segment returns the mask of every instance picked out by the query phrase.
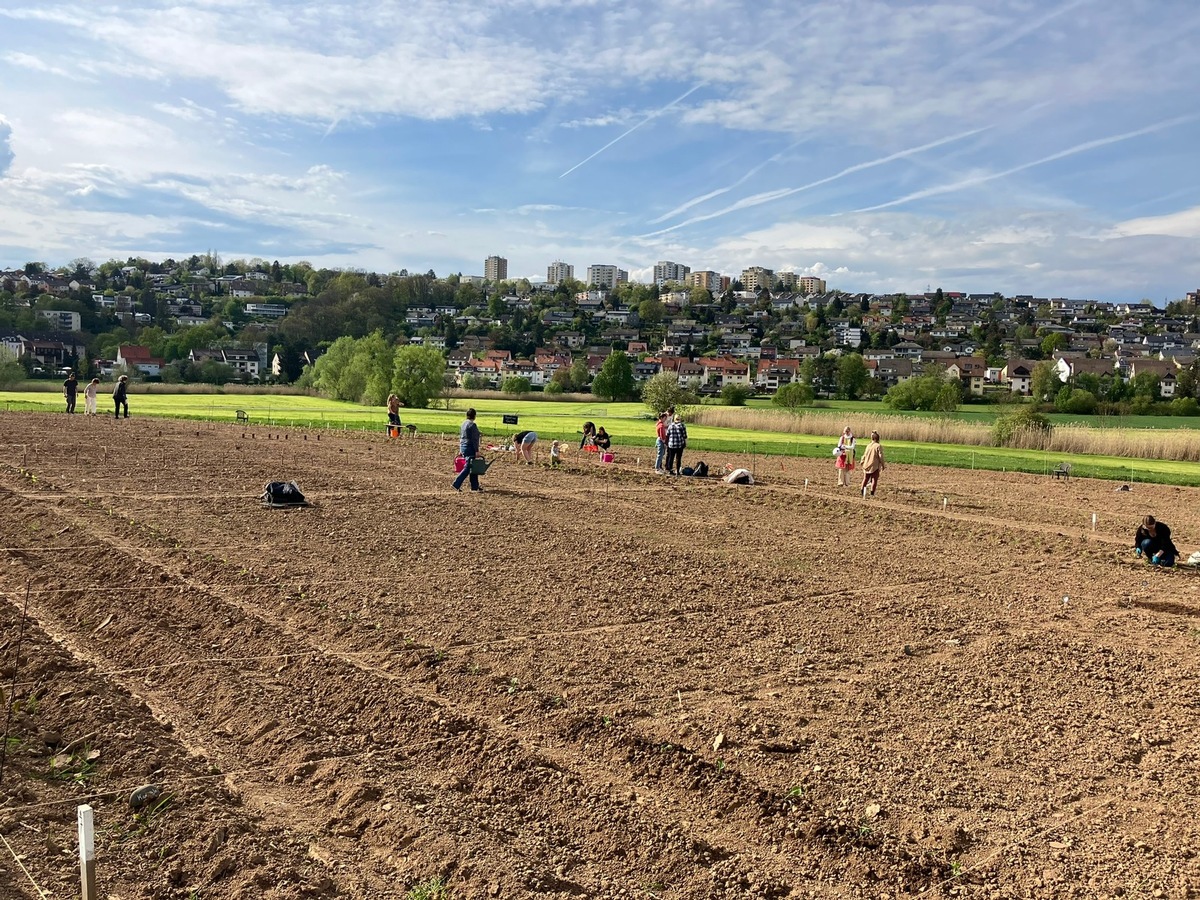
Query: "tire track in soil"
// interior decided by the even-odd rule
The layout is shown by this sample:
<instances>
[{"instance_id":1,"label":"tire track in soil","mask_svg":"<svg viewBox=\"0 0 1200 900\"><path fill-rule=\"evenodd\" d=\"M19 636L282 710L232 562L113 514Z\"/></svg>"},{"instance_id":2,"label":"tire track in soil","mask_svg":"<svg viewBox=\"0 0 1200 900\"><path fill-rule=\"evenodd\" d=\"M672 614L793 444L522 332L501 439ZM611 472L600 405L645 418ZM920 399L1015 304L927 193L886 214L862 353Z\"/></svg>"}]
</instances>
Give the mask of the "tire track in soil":
<instances>
[{"instance_id":1,"label":"tire track in soil","mask_svg":"<svg viewBox=\"0 0 1200 900\"><path fill-rule=\"evenodd\" d=\"M239 678L245 683L246 673L241 665L219 673L204 670L199 664L186 664L181 661L177 671L169 673L157 683L148 684L149 679L142 679L142 683L129 685L129 689L148 698L159 716L183 725L190 732L184 743L192 752L208 757L215 755L225 759L235 759L247 766L264 763L262 758L245 758L247 747L231 744L228 725L234 724L227 719L217 726L206 724L196 710L171 699L178 689L189 687L198 692L216 698L212 705L213 709L226 709L230 702L239 703L247 701L245 695L230 698L225 682ZM580 772L595 768L598 764L608 769L606 760L564 751L565 747L529 746L519 735L506 739L508 754L518 749L528 755L530 766L547 766L556 771ZM195 610L195 600L205 595L215 596L212 589L178 573L167 572L162 567L162 561L140 548L132 553L127 546L119 546L108 557L108 562L116 561L116 568L123 569L139 564L156 568L158 580L182 581L180 587L192 590L191 612ZM275 788L267 789L251 779L240 779L235 786L264 815L276 815L281 791ZM307 639L306 644L364 673L393 684L405 681L392 673L340 653L333 648ZM217 595L220 601L248 618L252 615L262 622L281 629L289 640L306 640L303 636L295 635L286 623L264 618L259 611L249 610L244 602ZM155 628L153 644L161 656L165 644L176 653L184 653L186 649L170 629ZM717 849L706 843L703 850L688 854L703 861L729 859L736 852L731 849ZM95 664L99 661L93 654L82 649L75 638L79 635L56 634L56 638L70 648L74 654ZM253 680L253 702L258 707L271 706L261 694L268 686L260 677ZM614 785L631 796L637 796L636 786L630 782L620 783L612 779L620 777L611 771L606 771L608 790ZM437 696L413 690L413 685L406 685L405 693L425 704L443 705ZM334 843L333 856L341 858L354 858L356 843ZM652 834L657 831L668 831L667 837L682 837L669 834L669 828L644 821L635 831ZM55 566L43 564L29 567L31 574L41 582ZM335 728L323 735L308 735L309 739L317 741L348 737ZM299 802L317 807L328 803L328 796L299 798ZM129 643L127 651L136 653L142 644L144 626L138 626L138 641ZM102 570L105 559L98 556L81 560L80 564L86 566L90 564ZM225 623L227 632L240 630L244 623L235 618ZM634 806L633 812L624 808L625 818L645 818L644 811ZM107 656L127 663L134 661L126 652ZM37 613L40 620L48 626L48 613L39 603ZM232 652L242 655L252 652L250 647L239 646L227 648ZM297 803L296 789L287 790L284 802ZM722 807L727 811L741 807L745 801L729 801ZM314 834L312 839L322 841L327 847L331 842L327 834ZM653 799L643 787L639 803L644 804ZM303 756L297 762L297 770L310 768ZM154 611L161 616L169 611L170 603ZM489 725L472 723L476 730L490 731ZM733 844L743 844L736 833L729 833ZM212 660L206 660L205 666L219 668ZM361 688L355 694L367 694L372 692ZM188 611L175 608L173 612L183 615ZM775 890L768 890L762 896L771 896ZM743 846L742 851L753 851L751 846ZM559 802L569 802L570 797L562 797ZM690 845L686 838L682 843L685 849ZM281 690L270 691L278 698ZM661 833L655 843L663 842ZM605 820L612 815L611 811L604 815ZM278 647L278 638L271 642ZM308 717L310 727L314 717ZM686 855L683 862L686 869Z\"/></svg>"}]
</instances>

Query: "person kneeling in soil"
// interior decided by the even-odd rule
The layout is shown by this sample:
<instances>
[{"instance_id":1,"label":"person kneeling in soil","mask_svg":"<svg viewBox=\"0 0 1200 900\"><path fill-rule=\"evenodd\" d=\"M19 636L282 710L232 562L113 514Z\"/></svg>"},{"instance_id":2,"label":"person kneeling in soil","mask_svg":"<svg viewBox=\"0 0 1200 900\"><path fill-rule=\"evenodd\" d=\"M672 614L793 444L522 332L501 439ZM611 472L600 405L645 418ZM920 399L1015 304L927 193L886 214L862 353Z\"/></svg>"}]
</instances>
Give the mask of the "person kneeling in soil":
<instances>
[{"instance_id":1,"label":"person kneeling in soil","mask_svg":"<svg viewBox=\"0 0 1200 900\"><path fill-rule=\"evenodd\" d=\"M1157 521L1152 515L1146 515L1135 533L1134 552L1140 557L1144 557L1150 564L1166 567L1174 567L1178 552L1172 541L1170 528L1164 523Z\"/></svg>"}]
</instances>

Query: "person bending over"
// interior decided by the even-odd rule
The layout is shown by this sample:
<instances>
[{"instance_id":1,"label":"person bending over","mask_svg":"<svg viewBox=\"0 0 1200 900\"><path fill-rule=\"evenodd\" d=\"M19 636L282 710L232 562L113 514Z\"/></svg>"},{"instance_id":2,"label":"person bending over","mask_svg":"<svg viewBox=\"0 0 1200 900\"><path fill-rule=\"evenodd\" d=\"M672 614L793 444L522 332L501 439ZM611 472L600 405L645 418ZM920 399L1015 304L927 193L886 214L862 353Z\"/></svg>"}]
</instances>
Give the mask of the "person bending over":
<instances>
[{"instance_id":1,"label":"person bending over","mask_svg":"<svg viewBox=\"0 0 1200 900\"><path fill-rule=\"evenodd\" d=\"M535 431L522 431L514 434L511 441L514 450L518 453L521 460L529 465L533 465L534 461L533 454L533 447L539 438Z\"/></svg>"},{"instance_id":2,"label":"person bending over","mask_svg":"<svg viewBox=\"0 0 1200 900\"><path fill-rule=\"evenodd\" d=\"M1134 549L1137 555L1146 559L1150 564L1166 567L1174 566L1178 552L1171 538L1171 530L1166 524L1156 520L1152 515L1146 515L1135 533Z\"/></svg>"}]
</instances>

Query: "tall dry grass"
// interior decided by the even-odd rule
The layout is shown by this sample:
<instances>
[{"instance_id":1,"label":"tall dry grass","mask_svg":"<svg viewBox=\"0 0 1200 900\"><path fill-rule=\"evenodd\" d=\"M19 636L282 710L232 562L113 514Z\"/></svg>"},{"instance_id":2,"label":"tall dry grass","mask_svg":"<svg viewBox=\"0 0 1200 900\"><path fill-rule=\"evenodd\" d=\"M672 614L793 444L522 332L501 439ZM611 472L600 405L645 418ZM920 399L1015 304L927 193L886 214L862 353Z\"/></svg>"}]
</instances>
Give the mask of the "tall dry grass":
<instances>
[{"instance_id":1,"label":"tall dry grass","mask_svg":"<svg viewBox=\"0 0 1200 900\"><path fill-rule=\"evenodd\" d=\"M316 391L288 385L260 385L230 384L221 385L190 383L175 384L161 383L130 382L129 387L130 394L145 394L214 395L218 394L233 395L319 396Z\"/></svg>"},{"instance_id":2,"label":"tall dry grass","mask_svg":"<svg viewBox=\"0 0 1200 900\"><path fill-rule=\"evenodd\" d=\"M872 414L811 410L795 411L700 406L689 408L688 420L699 425L800 434L829 436L832 444L847 424L859 437L878 430L884 441L895 441L976 446L995 446L991 426L944 418L921 418L892 414ZM1019 449L1089 455L1188 461L1200 461L1200 435L1189 429L1168 430L1112 428L1098 429L1072 424L1054 427L1050 432L1022 431L1010 445Z\"/></svg>"},{"instance_id":3,"label":"tall dry grass","mask_svg":"<svg viewBox=\"0 0 1200 900\"><path fill-rule=\"evenodd\" d=\"M905 417L901 415L852 413L830 411L804 410L795 412L732 407L698 407L689 407L689 420L698 425L812 435L829 435L835 444L844 427L848 425L856 435L867 435L873 430L879 431L884 440L975 445L990 445L991 440L989 427L950 419Z\"/></svg>"}]
</instances>

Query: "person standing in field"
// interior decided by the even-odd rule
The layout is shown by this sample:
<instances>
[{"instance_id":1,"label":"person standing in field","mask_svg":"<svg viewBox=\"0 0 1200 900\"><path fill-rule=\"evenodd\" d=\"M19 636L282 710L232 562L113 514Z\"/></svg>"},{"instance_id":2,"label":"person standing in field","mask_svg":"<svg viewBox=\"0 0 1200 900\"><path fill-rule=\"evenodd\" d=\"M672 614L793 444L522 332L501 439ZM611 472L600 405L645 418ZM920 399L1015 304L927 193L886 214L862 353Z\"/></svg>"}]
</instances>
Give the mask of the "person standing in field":
<instances>
[{"instance_id":1,"label":"person standing in field","mask_svg":"<svg viewBox=\"0 0 1200 900\"><path fill-rule=\"evenodd\" d=\"M100 385L100 380L98 377L93 379L84 389L85 409L85 415L97 415L97 398Z\"/></svg>"},{"instance_id":2,"label":"person standing in field","mask_svg":"<svg viewBox=\"0 0 1200 900\"><path fill-rule=\"evenodd\" d=\"M125 418L129 418L129 409L127 400L128 388L128 377L121 374L114 388L113 394L114 406L114 418L121 419L121 413L123 408Z\"/></svg>"},{"instance_id":3,"label":"person standing in field","mask_svg":"<svg viewBox=\"0 0 1200 900\"><path fill-rule=\"evenodd\" d=\"M473 469L472 462L479 452L480 442L480 433L475 421L477 411L473 408L469 408L466 412L466 417L460 429L460 443L459 452L465 461L465 465L453 482L453 488L457 491L461 491L463 482L469 478L472 491L478 492L483 490L479 483L478 476Z\"/></svg>"},{"instance_id":4,"label":"person standing in field","mask_svg":"<svg viewBox=\"0 0 1200 900\"><path fill-rule=\"evenodd\" d=\"M868 496L868 486L870 490L870 495L874 497L880 474L886 465L878 431L872 431L870 435L870 441L861 459L863 477L861 493L864 498Z\"/></svg>"},{"instance_id":5,"label":"person standing in field","mask_svg":"<svg viewBox=\"0 0 1200 900\"><path fill-rule=\"evenodd\" d=\"M677 476L682 475L682 456L687 444L687 431L680 415L675 414L671 423L666 430L666 441L667 445L666 468L667 473Z\"/></svg>"},{"instance_id":6,"label":"person standing in field","mask_svg":"<svg viewBox=\"0 0 1200 900\"><path fill-rule=\"evenodd\" d=\"M837 471L838 487L847 486L850 482L850 474L855 466L855 438L850 427L846 425L835 450L835 467Z\"/></svg>"},{"instance_id":7,"label":"person standing in field","mask_svg":"<svg viewBox=\"0 0 1200 900\"><path fill-rule=\"evenodd\" d=\"M71 372L63 385L63 390L66 406L66 413L73 414L75 410L77 399L78 382L75 373Z\"/></svg>"},{"instance_id":8,"label":"person standing in field","mask_svg":"<svg viewBox=\"0 0 1200 900\"><path fill-rule=\"evenodd\" d=\"M393 393L388 396L387 401L387 412L389 425L398 427L402 424L399 413L399 409L403 405L398 396Z\"/></svg>"},{"instance_id":9,"label":"person standing in field","mask_svg":"<svg viewBox=\"0 0 1200 900\"><path fill-rule=\"evenodd\" d=\"M660 413L656 423L656 454L654 470L656 474L664 474L663 468L667 450L666 439L666 434L669 420L673 414L673 408L669 408L666 412Z\"/></svg>"}]
</instances>

